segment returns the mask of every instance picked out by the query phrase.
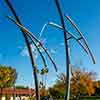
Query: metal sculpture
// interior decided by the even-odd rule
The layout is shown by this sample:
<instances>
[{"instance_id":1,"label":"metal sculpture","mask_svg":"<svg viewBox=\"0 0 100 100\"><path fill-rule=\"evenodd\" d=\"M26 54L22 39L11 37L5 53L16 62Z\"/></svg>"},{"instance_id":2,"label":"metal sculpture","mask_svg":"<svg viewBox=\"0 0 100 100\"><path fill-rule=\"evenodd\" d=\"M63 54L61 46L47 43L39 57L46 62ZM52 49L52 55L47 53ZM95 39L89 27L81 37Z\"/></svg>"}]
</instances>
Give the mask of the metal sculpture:
<instances>
[{"instance_id":1,"label":"metal sculpture","mask_svg":"<svg viewBox=\"0 0 100 100\"><path fill-rule=\"evenodd\" d=\"M39 93L39 89L38 86L39 88L38 84L37 71L36 66L33 55L32 54L32 50L29 42L27 36L26 36L24 31L22 30L21 30L24 38L29 52L30 58L32 65L33 72L34 76L35 83L36 95L36 99L39 100L40 98ZM10 9L18 22L21 24L21 23L17 15L16 14L16 13L11 4L9 1L10 0L5 0Z\"/></svg>"},{"instance_id":2,"label":"metal sculpture","mask_svg":"<svg viewBox=\"0 0 100 100\"><path fill-rule=\"evenodd\" d=\"M85 44L91 57L94 64L96 63L95 59L89 47L87 42L82 33L79 29L71 19L69 16L65 16L71 23L77 31L81 37L81 41L82 39Z\"/></svg>"},{"instance_id":3,"label":"metal sculpture","mask_svg":"<svg viewBox=\"0 0 100 100\"><path fill-rule=\"evenodd\" d=\"M65 24L64 16L61 10L60 5L58 0L54 0L58 11L60 17L61 25L55 24L57 23L49 22L45 24L44 25L41 31L40 37L41 36L45 28L49 25L59 29L63 30L64 36L65 49L66 53L66 91L65 95L64 100L69 100L70 86L70 66L71 68L70 63L70 57L68 47L69 43L68 45L68 40L73 39L75 39L78 43L83 49L86 53L87 55L89 54L94 64L95 64L95 60L93 55L87 43L87 42L84 37L82 33L79 29L71 19L69 16L65 16L70 22L73 26L78 32L80 36L78 39L76 36L66 29ZM31 47L28 39L32 40L31 41L31 43L33 43L40 55L42 60L45 67L46 69L47 67L46 61L39 47L41 47L47 55L50 60L54 66L54 67L57 72L57 68L56 65L48 51L41 42L41 41L36 38L33 34L33 33L26 29L21 23L14 9L10 3L9 0L5 0L9 7L16 19L15 21L13 18L12 18L8 16L7 17L17 25L21 30L25 39L26 44L28 49L31 60L34 76L35 83L36 95L36 100L40 100L38 81L37 74L37 67L36 67L32 53ZM82 44L82 40L83 41L85 45ZM70 37L67 36L70 35ZM37 42L38 44L38 45L36 44Z\"/></svg>"},{"instance_id":4,"label":"metal sculpture","mask_svg":"<svg viewBox=\"0 0 100 100\"><path fill-rule=\"evenodd\" d=\"M69 96L70 86L69 88L70 84L70 60L68 46L67 35L65 31L64 32L64 41L65 45L66 59L66 68L67 66L66 71L66 89L65 98L63 99L68 100L69 100ZM62 13L58 0L55 0L55 3L59 14L62 26L64 30L66 29L65 26Z\"/></svg>"},{"instance_id":5,"label":"metal sculpture","mask_svg":"<svg viewBox=\"0 0 100 100\"><path fill-rule=\"evenodd\" d=\"M48 51L36 37L30 32L22 26L22 24L19 19L14 9L9 0L5 0L5 1L13 14L16 20L17 21L15 21L17 25L19 26L21 30L26 43L26 45L28 49L29 54L32 66L34 78L35 84L36 96L36 100L40 100L39 90L39 86L37 74L37 67L35 63L34 58L32 54L32 51L29 40L28 41L28 36L30 38L33 44L34 44L38 51L44 63L44 66L47 67L46 62L44 58L44 57L40 51L38 47L34 41L33 39L35 39L36 43L37 41L40 47L41 46L46 54L47 54L48 57L54 66L54 67L57 72L57 68L56 65ZM26 34L27 31L29 34ZM14 20L12 20L13 21L14 23Z\"/></svg>"},{"instance_id":6,"label":"metal sculpture","mask_svg":"<svg viewBox=\"0 0 100 100\"><path fill-rule=\"evenodd\" d=\"M70 86L70 63L69 56L68 45L67 36L69 32L67 31L66 30L64 22L64 18L61 10L60 5L58 0L55 0L55 3L59 14L62 26L62 27L64 31L64 37L65 43L66 57L66 68L67 66L66 71L67 69L66 74L66 91L64 100L69 100ZM89 52L94 64L95 64L95 60L91 51L83 35L76 25L73 23L71 19L67 16L66 15L67 18L75 28L77 30L81 37L80 39L77 39L77 42L79 42L81 38L83 40L88 50L88 53ZM71 38L74 38L72 35ZM86 51L87 53L87 50L83 49Z\"/></svg>"}]
</instances>

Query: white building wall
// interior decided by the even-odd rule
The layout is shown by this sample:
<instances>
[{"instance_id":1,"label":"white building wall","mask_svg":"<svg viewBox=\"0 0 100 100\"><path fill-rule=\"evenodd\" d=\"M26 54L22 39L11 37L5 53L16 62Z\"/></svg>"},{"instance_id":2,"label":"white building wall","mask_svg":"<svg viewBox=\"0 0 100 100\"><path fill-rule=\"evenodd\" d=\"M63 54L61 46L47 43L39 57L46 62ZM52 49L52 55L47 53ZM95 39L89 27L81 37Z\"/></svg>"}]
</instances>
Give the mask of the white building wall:
<instances>
[{"instance_id":1,"label":"white building wall","mask_svg":"<svg viewBox=\"0 0 100 100\"><path fill-rule=\"evenodd\" d=\"M27 96L21 96L21 100L23 100L25 97L25 100L29 99L28 98Z\"/></svg>"},{"instance_id":2,"label":"white building wall","mask_svg":"<svg viewBox=\"0 0 100 100\"><path fill-rule=\"evenodd\" d=\"M10 100L13 100L13 97L11 97Z\"/></svg>"},{"instance_id":3,"label":"white building wall","mask_svg":"<svg viewBox=\"0 0 100 100\"><path fill-rule=\"evenodd\" d=\"M24 100L28 100L29 97L27 96L21 96L21 100L26 99ZM3 95L2 100L6 100L6 97L4 96ZM16 97L15 100L20 100L20 97ZM13 100L13 97L11 97L10 100Z\"/></svg>"},{"instance_id":4,"label":"white building wall","mask_svg":"<svg viewBox=\"0 0 100 100\"><path fill-rule=\"evenodd\" d=\"M7 99L3 96L2 99L3 100Z\"/></svg>"}]
</instances>

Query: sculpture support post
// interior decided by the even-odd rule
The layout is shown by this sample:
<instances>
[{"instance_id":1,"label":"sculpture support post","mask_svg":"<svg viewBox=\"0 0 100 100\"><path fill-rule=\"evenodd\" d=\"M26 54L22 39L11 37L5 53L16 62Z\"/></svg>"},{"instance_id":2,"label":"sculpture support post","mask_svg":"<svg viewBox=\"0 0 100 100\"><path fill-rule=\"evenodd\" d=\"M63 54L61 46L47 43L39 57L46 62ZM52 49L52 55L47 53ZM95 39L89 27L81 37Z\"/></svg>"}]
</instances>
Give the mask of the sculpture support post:
<instances>
[{"instance_id":1,"label":"sculpture support post","mask_svg":"<svg viewBox=\"0 0 100 100\"><path fill-rule=\"evenodd\" d=\"M67 66L66 71L66 91L64 100L69 100L70 86L70 62L69 55L68 46L67 35L65 31L64 32L64 40L65 44L66 58L66 68ZM65 27L63 16L61 10L58 0L55 0L55 3L58 10L61 22L63 29L66 30Z\"/></svg>"},{"instance_id":2,"label":"sculpture support post","mask_svg":"<svg viewBox=\"0 0 100 100\"><path fill-rule=\"evenodd\" d=\"M25 32L22 30L21 30L26 43L26 45L28 49L29 54L32 66L34 78L35 84L36 96L36 100L40 100L39 89L38 83L37 70L34 60L34 58L32 54L32 50L30 44L28 40L28 37L27 37ZM21 24L21 23L17 15L16 14L16 13L9 1L10 0L5 0L10 9L15 17L18 23Z\"/></svg>"}]
</instances>

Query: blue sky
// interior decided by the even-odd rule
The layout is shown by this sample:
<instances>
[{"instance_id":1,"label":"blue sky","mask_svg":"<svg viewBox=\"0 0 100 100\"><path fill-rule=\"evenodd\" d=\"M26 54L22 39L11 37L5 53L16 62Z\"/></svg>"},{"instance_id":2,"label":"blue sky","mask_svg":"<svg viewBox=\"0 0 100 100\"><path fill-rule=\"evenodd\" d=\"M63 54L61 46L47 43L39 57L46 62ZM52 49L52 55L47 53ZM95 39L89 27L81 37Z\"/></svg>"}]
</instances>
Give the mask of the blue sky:
<instances>
[{"instance_id":1,"label":"blue sky","mask_svg":"<svg viewBox=\"0 0 100 100\"><path fill-rule=\"evenodd\" d=\"M100 23L100 10L99 3L100 5L100 0L59 0L63 11L63 14L69 15L74 21L83 33L89 44L93 53L95 56L96 60L96 64L94 66L92 63L89 59L85 53L78 44L74 40L70 40L70 51L71 57L70 55L71 60L71 64L80 64L81 62L83 68L85 67L86 70L93 71L97 73L98 74L97 79L100 79L100 66L99 68L100 63L99 58L100 60L100 55L99 50L100 52L100 47L99 42L100 44L100 36L99 38L100 31L100 27L99 29ZM15 68L16 68L18 74L18 78L16 82L17 85L19 85L34 86L34 82L32 74L32 69L29 57L27 55L25 47L25 43L22 34L18 28L10 21L4 17L8 15L13 16L4 1L5 0L0 0L0 64L11 66ZM44 24L48 21L52 21L57 23L60 24L59 16L57 12L57 10L55 6L54 0L10 0L14 7L20 19L24 26L30 30L33 34L39 38L38 36ZM49 26L44 32L42 36L41 35L41 40L45 40L44 44L48 49L51 53L54 59L58 66L59 72L65 72L65 58L63 40L63 32ZM48 85L52 84L55 82L57 73L56 74L52 65L46 57L47 60L49 69L50 69L48 77ZM67 28L77 36L77 32L76 31L71 25L68 20L65 20L66 26ZM36 60L35 60L39 68L41 69L43 65L39 56L37 56Z\"/></svg>"}]
</instances>

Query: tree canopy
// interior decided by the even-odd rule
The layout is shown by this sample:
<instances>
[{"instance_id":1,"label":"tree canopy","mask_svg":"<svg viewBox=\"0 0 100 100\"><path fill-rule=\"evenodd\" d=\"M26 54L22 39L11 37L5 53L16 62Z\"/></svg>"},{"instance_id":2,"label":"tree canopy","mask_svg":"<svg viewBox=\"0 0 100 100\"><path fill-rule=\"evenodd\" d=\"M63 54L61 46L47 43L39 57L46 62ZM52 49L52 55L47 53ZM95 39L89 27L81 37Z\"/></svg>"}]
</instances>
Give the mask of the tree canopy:
<instances>
[{"instance_id":1,"label":"tree canopy","mask_svg":"<svg viewBox=\"0 0 100 100\"><path fill-rule=\"evenodd\" d=\"M94 83L96 78L96 73L95 73L91 71L89 72L85 70L82 70L78 68L77 68L72 71L71 84L71 91L72 93L70 94L78 96L85 95L89 95L90 96L95 93L95 87Z\"/></svg>"},{"instance_id":2,"label":"tree canopy","mask_svg":"<svg viewBox=\"0 0 100 100\"><path fill-rule=\"evenodd\" d=\"M96 75L94 72L90 72L77 68L73 69L72 72L70 86L70 95L73 99L75 97L77 98L84 95L90 96L95 93L95 86L94 84L96 76L95 78L95 74ZM58 77L56 82L53 86L49 88L49 92L51 96L52 95L54 98L55 96L55 90L56 92L59 96L64 98L64 96L66 85L66 77L64 73L61 73Z\"/></svg>"},{"instance_id":3,"label":"tree canopy","mask_svg":"<svg viewBox=\"0 0 100 100\"><path fill-rule=\"evenodd\" d=\"M17 75L16 69L13 68L9 66L0 65L0 88L10 87L14 85L15 81L16 81Z\"/></svg>"}]
</instances>

